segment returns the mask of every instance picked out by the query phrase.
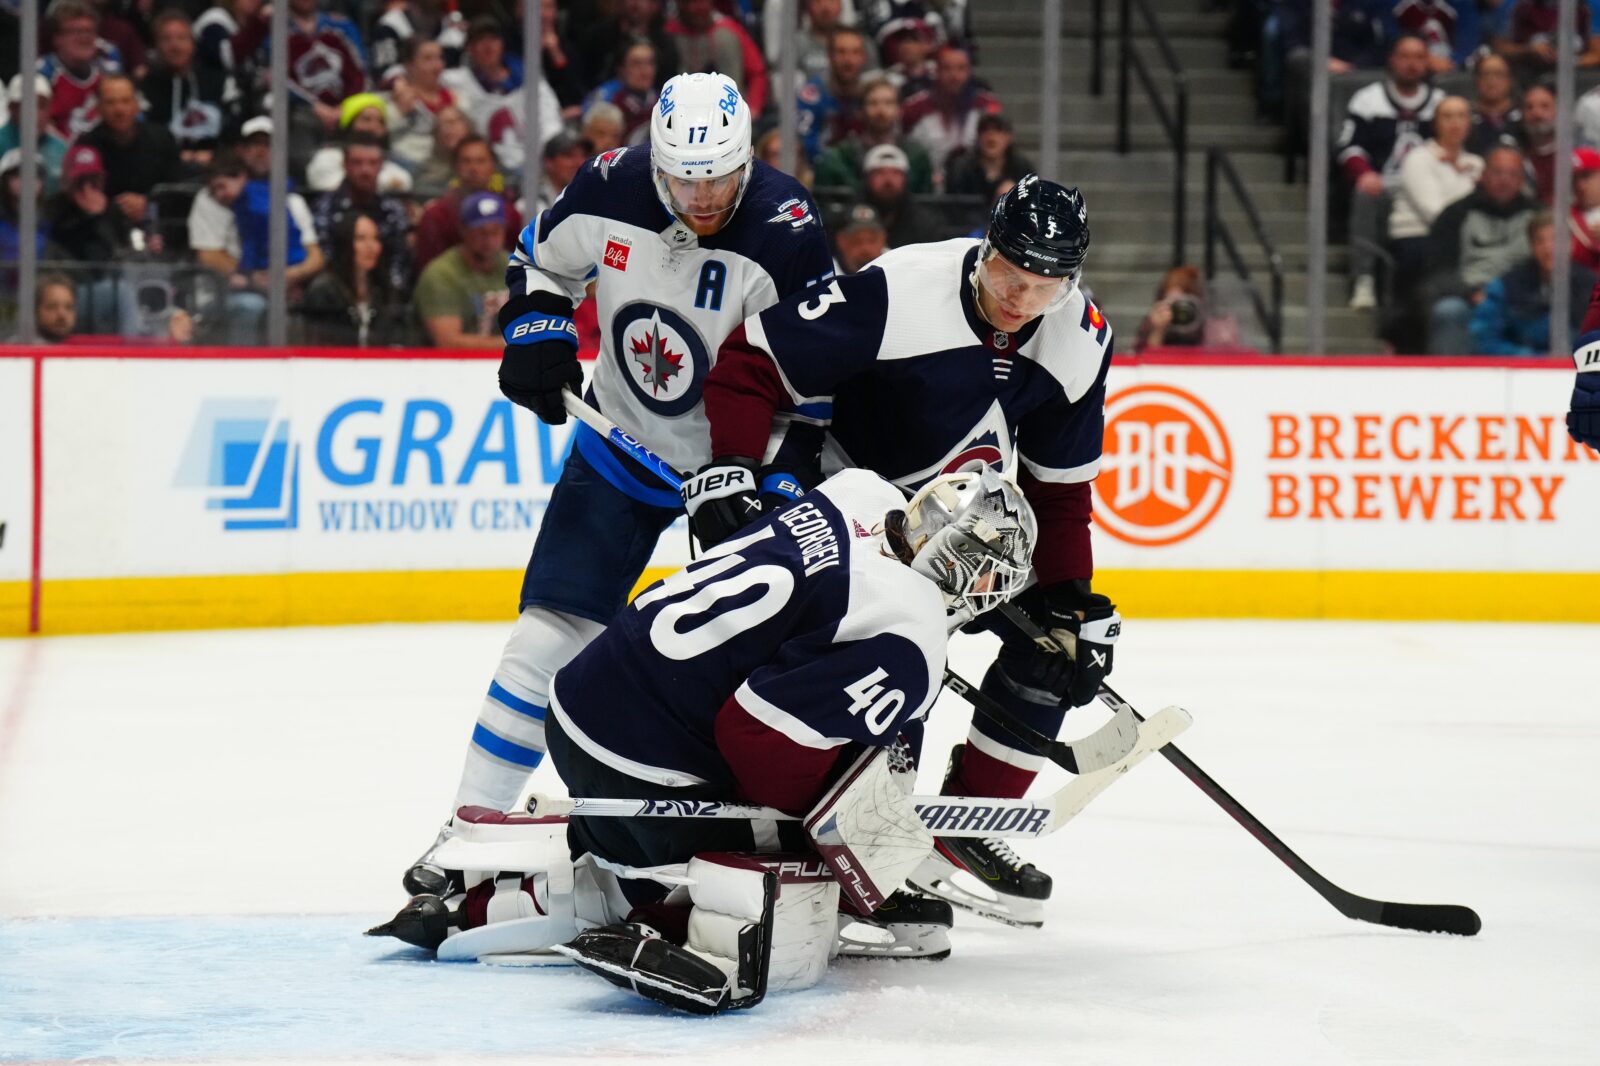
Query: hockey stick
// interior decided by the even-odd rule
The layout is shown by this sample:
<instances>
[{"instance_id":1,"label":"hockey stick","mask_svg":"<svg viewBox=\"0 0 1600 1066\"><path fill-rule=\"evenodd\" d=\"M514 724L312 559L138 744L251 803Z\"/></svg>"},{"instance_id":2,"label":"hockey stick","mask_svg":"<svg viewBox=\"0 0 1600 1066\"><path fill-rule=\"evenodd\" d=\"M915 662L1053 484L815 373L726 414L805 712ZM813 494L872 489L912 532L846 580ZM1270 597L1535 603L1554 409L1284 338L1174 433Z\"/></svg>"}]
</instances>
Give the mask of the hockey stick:
<instances>
[{"instance_id":1,"label":"hockey stick","mask_svg":"<svg viewBox=\"0 0 1600 1066\"><path fill-rule=\"evenodd\" d=\"M1305 861L1188 757L1172 744L1161 748L1162 755L1241 826L1346 917L1380 925L1426 932L1440 932L1472 937L1481 929L1481 918L1469 907L1452 904L1413 904L1369 899L1339 887ZM1022 610L1011 604L1002 604L999 610L1042 648L1053 653L1065 654L1065 649ZM1102 701L1120 712L1124 708L1140 721L1146 720L1106 684L1102 684L1098 694Z\"/></svg>"},{"instance_id":2,"label":"hockey stick","mask_svg":"<svg viewBox=\"0 0 1600 1066\"><path fill-rule=\"evenodd\" d=\"M1041 756L1074 774L1093 772L1114 764L1131 750L1137 738L1138 721L1130 708L1117 709L1113 718L1089 736L1068 742L1049 737L1034 729L996 701L946 667L944 674L944 684L967 701L979 712ZM681 488L683 477L671 465L569 389L564 395L566 410L627 454L652 470L661 480L674 489Z\"/></svg>"},{"instance_id":3,"label":"hockey stick","mask_svg":"<svg viewBox=\"0 0 1600 1066\"><path fill-rule=\"evenodd\" d=\"M1054 833L1129 770L1189 727L1193 720L1182 708L1168 707L1140 723L1132 749L1105 767L1073 778L1054 794L1036 799L1009 799L930 795L911 796L914 807L928 829L944 837L1002 837L1035 838ZM529 814L544 817L652 817L798 821L796 817L769 807L705 800L588 798L558 799L536 793L530 796L525 807Z\"/></svg>"}]
</instances>

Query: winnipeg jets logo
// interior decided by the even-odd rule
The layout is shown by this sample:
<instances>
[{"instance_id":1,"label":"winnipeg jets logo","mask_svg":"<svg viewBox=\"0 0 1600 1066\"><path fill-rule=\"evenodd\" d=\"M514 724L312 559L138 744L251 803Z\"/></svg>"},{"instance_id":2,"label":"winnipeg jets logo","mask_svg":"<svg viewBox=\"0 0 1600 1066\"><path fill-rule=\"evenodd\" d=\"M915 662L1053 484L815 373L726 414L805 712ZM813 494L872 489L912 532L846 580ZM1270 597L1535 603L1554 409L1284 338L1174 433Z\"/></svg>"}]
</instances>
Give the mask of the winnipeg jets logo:
<instances>
[{"instance_id":1,"label":"winnipeg jets logo","mask_svg":"<svg viewBox=\"0 0 1600 1066\"><path fill-rule=\"evenodd\" d=\"M699 402L701 385L710 365L708 346L690 321L673 309L637 300L620 308L611 321L609 349L613 366L620 372L633 395L650 411L667 417L685 414Z\"/></svg>"},{"instance_id":2,"label":"winnipeg jets logo","mask_svg":"<svg viewBox=\"0 0 1600 1066\"><path fill-rule=\"evenodd\" d=\"M670 384L671 380L682 372L685 352L671 350L670 343L660 325L659 317L651 320L651 327L640 336L629 338L631 354L642 372L642 384L650 388L652 395L659 396Z\"/></svg>"},{"instance_id":3,"label":"winnipeg jets logo","mask_svg":"<svg viewBox=\"0 0 1600 1066\"><path fill-rule=\"evenodd\" d=\"M800 198L792 198L779 205L777 214L768 219L768 223L787 223L793 228L797 229L812 221L813 215L807 202Z\"/></svg>"},{"instance_id":4,"label":"winnipeg jets logo","mask_svg":"<svg viewBox=\"0 0 1600 1066\"><path fill-rule=\"evenodd\" d=\"M612 167L619 163L628 149L627 147L620 147L603 153L596 157L593 164L599 171L603 180L609 180L609 172Z\"/></svg>"}]
</instances>

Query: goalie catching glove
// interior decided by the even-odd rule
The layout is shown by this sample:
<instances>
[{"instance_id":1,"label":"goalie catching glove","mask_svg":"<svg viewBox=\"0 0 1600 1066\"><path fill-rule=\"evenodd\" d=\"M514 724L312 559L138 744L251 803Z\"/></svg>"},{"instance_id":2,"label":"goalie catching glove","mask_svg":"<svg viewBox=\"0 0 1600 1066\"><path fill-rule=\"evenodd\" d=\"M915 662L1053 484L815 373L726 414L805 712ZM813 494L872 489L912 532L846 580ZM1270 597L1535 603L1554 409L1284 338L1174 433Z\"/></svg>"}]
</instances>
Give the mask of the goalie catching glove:
<instances>
[{"instance_id":1,"label":"goalie catching glove","mask_svg":"<svg viewBox=\"0 0 1600 1066\"><path fill-rule=\"evenodd\" d=\"M1112 672L1114 646L1120 634L1121 618L1108 597L1089 591L1088 581L1071 581L1029 589L1017 598L1017 606L1066 650L1065 656L1035 645L1003 648L1000 657L1007 676L1035 690L1049 693L1064 706L1077 707L1092 702L1105 678Z\"/></svg>"},{"instance_id":2,"label":"goalie catching glove","mask_svg":"<svg viewBox=\"0 0 1600 1066\"><path fill-rule=\"evenodd\" d=\"M561 425L567 420L563 391L580 389L584 378L577 356L578 338L570 301L553 293L536 292L511 300L501 308L498 318L505 344L499 374L500 391L515 403L531 410L546 424Z\"/></svg>"}]
</instances>

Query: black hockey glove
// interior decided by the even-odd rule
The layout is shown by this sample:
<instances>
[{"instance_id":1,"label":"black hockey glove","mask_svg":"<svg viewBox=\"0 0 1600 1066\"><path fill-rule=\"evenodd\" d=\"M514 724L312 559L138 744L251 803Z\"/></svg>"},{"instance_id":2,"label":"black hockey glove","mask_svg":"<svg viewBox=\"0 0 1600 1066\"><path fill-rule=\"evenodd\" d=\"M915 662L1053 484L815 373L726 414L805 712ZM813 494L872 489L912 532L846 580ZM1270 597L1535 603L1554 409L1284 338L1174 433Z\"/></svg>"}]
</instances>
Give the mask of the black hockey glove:
<instances>
[{"instance_id":1,"label":"black hockey glove","mask_svg":"<svg viewBox=\"0 0 1600 1066\"><path fill-rule=\"evenodd\" d=\"M751 459L727 458L712 461L682 483L680 490L694 535L704 549L712 547L763 516L763 506L756 474L757 464Z\"/></svg>"},{"instance_id":2,"label":"black hockey glove","mask_svg":"<svg viewBox=\"0 0 1600 1066\"><path fill-rule=\"evenodd\" d=\"M1579 338L1574 355L1578 370L1567 419L1568 433L1575 441L1600 450L1600 332L1590 332Z\"/></svg>"},{"instance_id":3,"label":"black hockey glove","mask_svg":"<svg viewBox=\"0 0 1600 1066\"><path fill-rule=\"evenodd\" d=\"M513 402L531 410L546 424L557 425L565 423L567 415L562 396L564 390L582 388L582 372L577 356L577 330L571 318L572 307L569 301L553 293L537 292L511 301L500 310L499 320L505 345L499 373L500 390Z\"/></svg>"},{"instance_id":4,"label":"black hockey glove","mask_svg":"<svg viewBox=\"0 0 1600 1066\"><path fill-rule=\"evenodd\" d=\"M1067 650L1066 656L1036 647L1001 652L1006 672L1015 680L1031 688L1048 692L1067 707L1083 706L1094 699L1104 678L1112 672L1114 645L1120 633L1121 618L1109 598L1090 591L1087 581L1071 581L1043 587L1035 586L1018 597L1017 605Z\"/></svg>"}]
</instances>

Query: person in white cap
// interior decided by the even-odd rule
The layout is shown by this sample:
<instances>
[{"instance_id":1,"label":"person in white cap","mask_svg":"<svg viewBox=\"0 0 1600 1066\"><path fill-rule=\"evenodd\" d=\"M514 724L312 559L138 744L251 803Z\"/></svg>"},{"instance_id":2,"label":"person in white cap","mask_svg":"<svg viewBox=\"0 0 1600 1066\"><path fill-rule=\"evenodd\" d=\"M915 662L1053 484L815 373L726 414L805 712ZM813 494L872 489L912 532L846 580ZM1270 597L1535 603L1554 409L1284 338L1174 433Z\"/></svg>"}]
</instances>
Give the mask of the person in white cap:
<instances>
[{"instance_id":1,"label":"person in white cap","mask_svg":"<svg viewBox=\"0 0 1600 1066\"><path fill-rule=\"evenodd\" d=\"M933 221L911 195L908 188L909 160L905 152L894 144L880 144L868 150L863 159L863 197L879 214L886 228L890 248L932 240L939 236Z\"/></svg>"}]
</instances>

